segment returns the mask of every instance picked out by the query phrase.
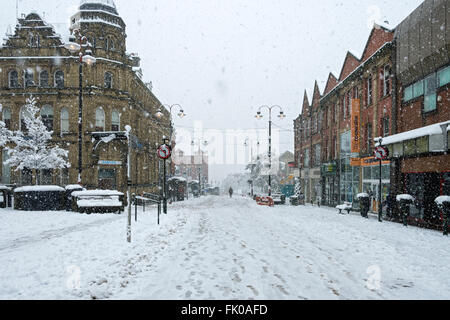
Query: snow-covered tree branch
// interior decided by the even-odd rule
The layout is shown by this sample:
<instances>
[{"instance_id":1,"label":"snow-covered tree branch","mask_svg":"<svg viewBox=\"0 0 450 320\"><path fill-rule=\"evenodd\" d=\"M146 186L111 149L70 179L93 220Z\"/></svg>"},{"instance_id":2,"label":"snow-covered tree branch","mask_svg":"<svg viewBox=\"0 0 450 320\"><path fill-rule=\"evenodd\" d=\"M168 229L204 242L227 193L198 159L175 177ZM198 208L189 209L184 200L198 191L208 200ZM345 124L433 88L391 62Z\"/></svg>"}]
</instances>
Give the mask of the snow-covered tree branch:
<instances>
[{"instance_id":1,"label":"snow-covered tree branch","mask_svg":"<svg viewBox=\"0 0 450 320\"><path fill-rule=\"evenodd\" d=\"M1 147L7 144L12 135L10 130L7 129L5 123L2 121L0 121L0 147ZM0 103L0 114L2 111L2 106Z\"/></svg>"},{"instance_id":2,"label":"snow-covered tree branch","mask_svg":"<svg viewBox=\"0 0 450 320\"><path fill-rule=\"evenodd\" d=\"M70 165L67 160L68 155L68 151L56 146L51 146L50 142L52 138L53 131L48 131L41 118L40 110L36 104L36 100L32 97L27 100L23 115L23 119L25 127L21 131L17 131L12 134L10 138L15 145L13 148L7 148L10 158L5 162L17 170L22 170L26 168L31 170L56 169L68 168Z\"/></svg>"}]
</instances>

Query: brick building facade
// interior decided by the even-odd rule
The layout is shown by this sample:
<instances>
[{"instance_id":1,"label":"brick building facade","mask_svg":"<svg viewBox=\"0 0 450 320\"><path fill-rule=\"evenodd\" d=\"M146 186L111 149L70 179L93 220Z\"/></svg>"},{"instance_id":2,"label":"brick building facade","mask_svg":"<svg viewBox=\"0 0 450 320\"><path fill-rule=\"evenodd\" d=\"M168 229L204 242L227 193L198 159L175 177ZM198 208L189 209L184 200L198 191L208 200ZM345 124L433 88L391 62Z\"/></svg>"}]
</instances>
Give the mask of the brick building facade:
<instances>
[{"instance_id":1,"label":"brick building facade","mask_svg":"<svg viewBox=\"0 0 450 320\"><path fill-rule=\"evenodd\" d=\"M439 219L439 211L434 203L436 197L443 194L450 195L450 159L448 153L448 141L450 134L450 98L449 94L450 80L450 39L449 34L450 0L426 0L393 31L375 24L360 59L348 52L339 77L330 74L324 91L320 99L320 118L324 119L319 136L322 144L321 167L322 191L322 203L333 206L346 201L354 202L357 193L366 192L372 195L372 210L377 212L379 205L378 200L380 172L379 163L373 156L376 138L383 137L382 144L390 150L390 157L382 163L382 199L391 194L409 193L417 198L417 206L412 216L419 220L430 221ZM310 145L314 136L309 125L315 120L305 92L302 114L294 121L296 160L300 168L305 167L305 145ZM307 201L314 200L312 195L304 188ZM309 180L304 175L302 180Z\"/></svg>"},{"instance_id":2,"label":"brick building facade","mask_svg":"<svg viewBox=\"0 0 450 320\"><path fill-rule=\"evenodd\" d=\"M85 187L125 190L127 182L127 143L122 141L99 143L99 137L124 131L127 124L131 126L133 135L137 137L131 157L132 182L138 192L156 190L159 177L159 162L156 156L156 144L161 142L162 137L170 135L170 119L168 111L164 109L147 84L143 83L138 56L126 52L126 27L112 1L105 3L83 1L78 12L72 17L70 30L79 29L91 45L96 61L94 65L83 65L83 169L82 182ZM53 131L53 142L69 151L70 169L58 171L54 170L40 172L40 182L45 184L64 185L76 183L78 178L78 114L79 66L77 54L71 54L64 46L64 39L36 13L32 13L18 20L14 33L8 35L0 51L0 103L3 107L1 118L11 130L22 130L22 108L27 98L32 95L38 99L38 105L42 107L41 114L48 128ZM35 182L28 171L18 172L6 166L7 152L2 150L1 182L5 184L26 185ZM161 107L164 116L160 119L154 115Z\"/></svg>"}]
</instances>

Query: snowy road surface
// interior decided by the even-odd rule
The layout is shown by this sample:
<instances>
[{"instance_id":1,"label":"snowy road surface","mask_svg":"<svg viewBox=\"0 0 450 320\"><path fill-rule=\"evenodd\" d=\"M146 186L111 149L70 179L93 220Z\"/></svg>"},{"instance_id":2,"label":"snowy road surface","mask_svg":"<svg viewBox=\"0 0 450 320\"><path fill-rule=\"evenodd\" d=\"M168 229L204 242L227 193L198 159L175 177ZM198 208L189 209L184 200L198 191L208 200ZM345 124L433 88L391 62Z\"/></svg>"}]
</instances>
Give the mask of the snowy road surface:
<instances>
[{"instance_id":1,"label":"snowy road surface","mask_svg":"<svg viewBox=\"0 0 450 320\"><path fill-rule=\"evenodd\" d=\"M437 232L385 222L381 224L375 219L366 220L356 215L338 215L335 209L285 206L273 208L258 207L252 200L240 198L206 197L175 204L169 208L169 215L162 215L161 226L157 227L155 208L139 214L139 221L132 226L133 240L131 245L126 242L126 215L86 215L64 212L22 212L0 209L0 299L257 299L450 299L450 240Z\"/></svg>"}]
</instances>

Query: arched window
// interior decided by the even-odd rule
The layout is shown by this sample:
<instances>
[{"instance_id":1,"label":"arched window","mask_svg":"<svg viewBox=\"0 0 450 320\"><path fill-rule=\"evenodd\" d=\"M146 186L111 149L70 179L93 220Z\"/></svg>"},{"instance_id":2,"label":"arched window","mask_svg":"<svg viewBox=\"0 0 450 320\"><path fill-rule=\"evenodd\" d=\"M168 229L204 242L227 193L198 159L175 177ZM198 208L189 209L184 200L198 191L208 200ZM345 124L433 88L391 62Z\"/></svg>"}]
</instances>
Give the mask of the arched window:
<instances>
[{"instance_id":1,"label":"arched window","mask_svg":"<svg viewBox=\"0 0 450 320\"><path fill-rule=\"evenodd\" d=\"M59 70L55 72L55 87L58 88L64 88L64 75L63 71Z\"/></svg>"},{"instance_id":2,"label":"arched window","mask_svg":"<svg viewBox=\"0 0 450 320\"><path fill-rule=\"evenodd\" d=\"M100 132L105 131L105 114L102 108L100 107L98 108L97 108L95 117L95 125L96 131Z\"/></svg>"},{"instance_id":3,"label":"arched window","mask_svg":"<svg viewBox=\"0 0 450 320\"><path fill-rule=\"evenodd\" d=\"M107 37L105 41L106 45L106 50L109 51L114 51L115 49L115 44L113 39L111 38L113 37Z\"/></svg>"},{"instance_id":4,"label":"arched window","mask_svg":"<svg viewBox=\"0 0 450 320\"><path fill-rule=\"evenodd\" d=\"M49 131L53 131L53 121L54 117L53 112L53 107L49 105L45 105L41 110L41 115L43 123L47 129Z\"/></svg>"},{"instance_id":5,"label":"arched window","mask_svg":"<svg viewBox=\"0 0 450 320\"><path fill-rule=\"evenodd\" d=\"M7 129L11 129L11 109L7 107L4 107L2 111L2 121L4 122Z\"/></svg>"},{"instance_id":6,"label":"arched window","mask_svg":"<svg viewBox=\"0 0 450 320\"><path fill-rule=\"evenodd\" d=\"M113 76L110 72L106 72L104 78L104 82L105 82L104 84L105 88L110 89L112 89L113 83Z\"/></svg>"},{"instance_id":7,"label":"arched window","mask_svg":"<svg viewBox=\"0 0 450 320\"><path fill-rule=\"evenodd\" d=\"M30 35L29 40L29 46L32 47L36 44L35 43L34 36L32 35Z\"/></svg>"},{"instance_id":8,"label":"arched window","mask_svg":"<svg viewBox=\"0 0 450 320\"><path fill-rule=\"evenodd\" d=\"M116 132L116 131L120 131L120 113L115 110L113 110L111 116L111 131Z\"/></svg>"},{"instance_id":9,"label":"arched window","mask_svg":"<svg viewBox=\"0 0 450 320\"><path fill-rule=\"evenodd\" d=\"M34 86L34 74L33 70L29 68L24 71L24 78L25 88L29 87Z\"/></svg>"},{"instance_id":10,"label":"arched window","mask_svg":"<svg viewBox=\"0 0 450 320\"><path fill-rule=\"evenodd\" d=\"M13 70L9 72L8 81L9 79L9 87L12 88L18 88L19 86L18 76L18 72L15 70Z\"/></svg>"},{"instance_id":11,"label":"arched window","mask_svg":"<svg viewBox=\"0 0 450 320\"><path fill-rule=\"evenodd\" d=\"M48 71L44 70L40 72L39 79L39 86L45 88L49 87L49 76Z\"/></svg>"},{"instance_id":12,"label":"arched window","mask_svg":"<svg viewBox=\"0 0 450 320\"><path fill-rule=\"evenodd\" d=\"M61 111L61 133L68 133L69 131L69 126L70 128L69 121L69 112L67 108L63 108Z\"/></svg>"},{"instance_id":13,"label":"arched window","mask_svg":"<svg viewBox=\"0 0 450 320\"><path fill-rule=\"evenodd\" d=\"M20 111L19 118L20 122L19 120L20 127L19 130L26 134L27 132L28 134L28 128L26 127L26 123L24 119L26 117L30 118L31 116L31 114L30 114L25 106L23 106Z\"/></svg>"},{"instance_id":14,"label":"arched window","mask_svg":"<svg viewBox=\"0 0 450 320\"><path fill-rule=\"evenodd\" d=\"M87 40L89 44L90 44L93 49L97 48L96 47L96 38L94 36L90 35L88 37L87 35Z\"/></svg>"}]
</instances>

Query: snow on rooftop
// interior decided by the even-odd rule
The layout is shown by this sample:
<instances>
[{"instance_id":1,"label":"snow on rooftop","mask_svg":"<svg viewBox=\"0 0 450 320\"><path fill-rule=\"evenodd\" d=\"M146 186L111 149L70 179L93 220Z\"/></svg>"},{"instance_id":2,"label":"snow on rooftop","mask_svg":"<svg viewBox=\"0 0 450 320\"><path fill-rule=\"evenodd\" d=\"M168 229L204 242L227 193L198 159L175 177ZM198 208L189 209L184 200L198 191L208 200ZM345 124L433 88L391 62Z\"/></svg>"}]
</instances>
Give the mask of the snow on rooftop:
<instances>
[{"instance_id":1,"label":"snow on rooftop","mask_svg":"<svg viewBox=\"0 0 450 320\"><path fill-rule=\"evenodd\" d=\"M75 184L76 185L68 185L64 188L67 190L72 190L81 189L79 188L83 189L83 187L79 185Z\"/></svg>"},{"instance_id":2,"label":"snow on rooftop","mask_svg":"<svg viewBox=\"0 0 450 320\"><path fill-rule=\"evenodd\" d=\"M58 186L23 186L25 187L21 187L14 190L15 193L28 192L47 192L60 191L64 191L66 190Z\"/></svg>"},{"instance_id":3,"label":"snow on rooftop","mask_svg":"<svg viewBox=\"0 0 450 320\"><path fill-rule=\"evenodd\" d=\"M123 196L124 194L120 192L113 190L90 190L86 191L77 191L73 193L72 194L73 197L88 196Z\"/></svg>"},{"instance_id":4,"label":"snow on rooftop","mask_svg":"<svg viewBox=\"0 0 450 320\"><path fill-rule=\"evenodd\" d=\"M113 0L80 0L80 6L86 4L99 4L111 7L116 9L116 6Z\"/></svg>"}]
</instances>

